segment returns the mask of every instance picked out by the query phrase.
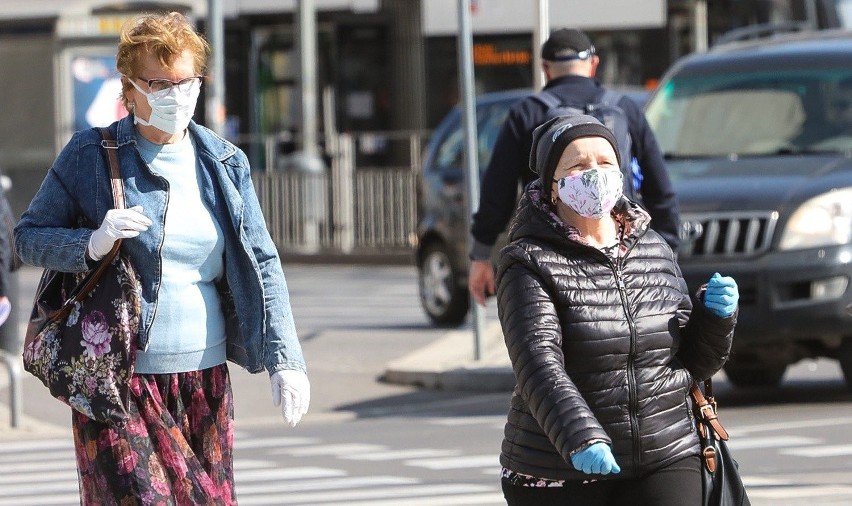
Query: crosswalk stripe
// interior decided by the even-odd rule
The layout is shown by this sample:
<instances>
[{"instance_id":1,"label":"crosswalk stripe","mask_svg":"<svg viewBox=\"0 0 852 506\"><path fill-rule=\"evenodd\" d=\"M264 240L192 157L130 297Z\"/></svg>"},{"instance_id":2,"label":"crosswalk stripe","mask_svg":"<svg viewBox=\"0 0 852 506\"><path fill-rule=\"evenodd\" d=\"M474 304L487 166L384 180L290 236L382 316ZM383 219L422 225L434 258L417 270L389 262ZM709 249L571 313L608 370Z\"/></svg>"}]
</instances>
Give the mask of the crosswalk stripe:
<instances>
[{"instance_id":1,"label":"crosswalk stripe","mask_svg":"<svg viewBox=\"0 0 852 506\"><path fill-rule=\"evenodd\" d=\"M315 445L291 449L289 448L273 450L269 454L285 454L295 456L321 456L351 454L363 453L377 451L383 451L388 448L383 445L352 443L347 444Z\"/></svg>"},{"instance_id":2,"label":"crosswalk stripe","mask_svg":"<svg viewBox=\"0 0 852 506\"><path fill-rule=\"evenodd\" d=\"M39 471L43 473L49 471L59 470L76 469L76 465L74 460L55 460L48 459L41 461L27 461L16 463L9 463L8 466L3 466L3 474L5 475L30 472L35 471Z\"/></svg>"},{"instance_id":3,"label":"crosswalk stripe","mask_svg":"<svg viewBox=\"0 0 852 506\"><path fill-rule=\"evenodd\" d=\"M35 451L44 449L57 450L74 450L73 442L69 439L57 439L55 440L29 441L8 441L0 442L0 454L8 453L27 452Z\"/></svg>"},{"instance_id":4,"label":"crosswalk stripe","mask_svg":"<svg viewBox=\"0 0 852 506\"><path fill-rule=\"evenodd\" d=\"M64 492L78 492L79 488L77 480L65 480L52 482L39 483L37 488L38 494ZM23 484L0 486L0 497L5 498L15 496L24 496L32 494L34 489L31 483L23 483Z\"/></svg>"},{"instance_id":5,"label":"crosswalk stripe","mask_svg":"<svg viewBox=\"0 0 852 506\"><path fill-rule=\"evenodd\" d=\"M241 439L235 440L234 446L235 450L259 448L296 446L316 444L319 440L315 438L276 437L263 438Z\"/></svg>"},{"instance_id":6,"label":"crosswalk stripe","mask_svg":"<svg viewBox=\"0 0 852 506\"><path fill-rule=\"evenodd\" d=\"M782 486L788 486L792 484L789 480L777 479L773 477L770 478L758 476L742 475L742 480L746 488L753 487Z\"/></svg>"},{"instance_id":7,"label":"crosswalk stripe","mask_svg":"<svg viewBox=\"0 0 852 506\"><path fill-rule=\"evenodd\" d=\"M496 467L499 466L499 456L495 454L485 455L466 456L443 458L407 460L403 464L415 467L422 467L433 470L463 469L468 468L492 466Z\"/></svg>"},{"instance_id":8,"label":"crosswalk stripe","mask_svg":"<svg viewBox=\"0 0 852 506\"><path fill-rule=\"evenodd\" d=\"M500 423L501 425L505 422L506 416L504 415L489 415L487 416L453 417L431 419L428 423L443 426L456 426L482 424L487 424Z\"/></svg>"},{"instance_id":9,"label":"crosswalk stripe","mask_svg":"<svg viewBox=\"0 0 852 506\"><path fill-rule=\"evenodd\" d=\"M786 420L782 422L770 423L762 423L754 425L744 425L735 427L734 431L729 431L732 436L746 433L797 429L830 426L835 426L852 424L852 419L839 417L841 418L822 418L802 420L797 421L793 420Z\"/></svg>"},{"instance_id":10,"label":"crosswalk stripe","mask_svg":"<svg viewBox=\"0 0 852 506\"><path fill-rule=\"evenodd\" d=\"M242 470L263 469L267 469L276 466L276 463L272 461L262 460L258 460L234 458L234 469L236 473Z\"/></svg>"},{"instance_id":11,"label":"crosswalk stripe","mask_svg":"<svg viewBox=\"0 0 852 506\"><path fill-rule=\"evenodd\" d=\"M15 454L0 454L0 465L15 464L25 461L43 462L49 460L66 460L74 462L75 458L75 453L72 448L67 450L43 450L25 451Z\"/></svg>"},{"instance_id":12,"label":"crosswalk stripe","mask_svg":"<svg viewBox=\"0 0 852 506\"><path fill-rule=\"evenodd\" d=\"M441 506L484 505L504 504L505 500L502 493L496 492L488 493L469 494L449 496L440 496L440 502ZM433 506L437 503L434 497L419 498L402 500L397 499L383 500L375 500L363 502L349 502L328 504L323 506Z\"/></svg>"},{"instance_id":13,"label":"crosswalk stripe","mask_svg":"<svg viewBox=\"0 0 852 506\"><path fill-rule=\"evenodd\" d=\"M394 450L382 452L347 455L340 455L341 459L351 460L374 461L399 460L421 458L458 456L461 452L457 450L446 450L428 449L424 448L422 449L398 450Z\"/></svg>"},{"instance_id":14,"label":"crosswalk stripe","mask_svg":"<svg viewBox=\"0 0 852 506\"><path fill-rule=\"evenodd\" d=\"M9 484L28 483L36 483L51 482L61 480L77 480L76 468L73 469L56 471L50 473L38 472L28 472L11 474L5 473L0 476L0 486Z\"/></svg>"},{"instance_id":15,"label":"crosswalk stripe","mask_svg":"<svg viewBox=\"0 0 852 506\"><path fill-rule=\"evenodd\" d=\"M24 504L28 506L68 506L79 505L80 501L79 494L75 493L73 494L58 494L21 496L13 498L0 498L0 506L20 506Z\"/></svg>"},{"instance_id":16,"label":"crosswalk stripe","mask_svg":"<svg viewBox=\"0 0 852 506\"><path fill-rule=\"evenodd\" d=\"M786 455L815 458L828 457L832 457L848 455L852 455L852 445L848 444L846 445L835 445L813 446L801 448L782 450L779 453Z\"/></svg>"},{"instance_id":17,"label":"crosswalk stripe","mask_svg":"<svg viewBox=\"0 0 852 506\"><path fill-rule=\"evenodd\" d=\"M346 475L345 471L337 469L314 467L300 467L296 468L273 468L269 469L242 471L237 478L235 474L235 480L238 479L242 482L273 480L291 480L315 478L326 478Z\"/></svg>"},{"instance_id":18,"label":"crosswalk stripe","mask_svg":"<svg viewBox=\"0 0 852 506\"><path fill-rule=\"evenodd\" d=\"M493 491L493 488L482 485L466 484L447 484L438 486L432 485L423 485L401 486L362 490L325 491L286 495L286 504L290 505L303 504L315 505L320 503L334 501L344 501L348 505L354 500L383 499L396 499L395 504L400 504L400 499L420 496L441 497L437 500L433 499L433 504L443 504L443 497L447 495ZM280 504L283 499L280 493L270 495L260 495L239 499L240 505L263 504Z\"/></svg>"},{"instance_id":19,"label":"crosswalk stripe","mask_svg":"<svg viewBox=\"0 0 852 506\"><path fill-rule=\"evenodd\" d=\"M388 485L409 485L419 483L419 479L393 476L370 476L366 477L348 477L342 478L320 479L298 482L273 482L262 484L243 485L241 479L237 477L236 489L239 500L249 495L276 493L287 494L297 491L328 490L351 488L387 486Z\"/></svg>"},{"instance_id":20,"label":"crosswalk stripe","mask_svg":"<svg viewBox=\"0 0 852 506\"><path fill-rule=\"evenodd\" d=\"M823 440L809 437L791 436L779 436L775 437L762 437L736 438L732 438L727 442L730 449L735 451L740 450L764 448L781 448L793 446L800 446L817 444Z\"/></svg>"},{"instance_id":21,"label":"crosswalk stripe","mask_svg":"<svg viewBox=\"0 0 852 506\"><path fill-rule=\"evenodd\" d=\"M765 488L749 489L748 494L750 499L776 499L784 501L788 501L794 498L815 499L819 497L826 497L852 494L852 486L839 485L835 486L827 485L807 485L805 486L787 486L771 488Z\"/></svg>"}]
</instances>

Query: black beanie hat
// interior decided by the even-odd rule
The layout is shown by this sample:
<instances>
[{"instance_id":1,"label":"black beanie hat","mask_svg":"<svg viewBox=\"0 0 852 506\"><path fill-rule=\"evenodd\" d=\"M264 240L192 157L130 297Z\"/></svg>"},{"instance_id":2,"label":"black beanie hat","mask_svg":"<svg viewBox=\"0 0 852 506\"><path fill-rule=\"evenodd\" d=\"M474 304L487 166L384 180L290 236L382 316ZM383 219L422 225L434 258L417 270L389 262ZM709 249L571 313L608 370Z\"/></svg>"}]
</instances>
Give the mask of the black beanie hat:
<instances>
[{"instance_id":1,"label":"black beanie hat","mask_svg":"<svg viewBox=\"0 0 852 506\"><path fill-rule=\"evenodd\" d=\"M597 136L606 139L612 146L619 164L621 165L619 150L613 133L597 119L591 116L578 114L569 116L560 116L552 119L537 127L532 134L532 144L529 161L529 168L540 176L545 192L550 188L555 170L563 152L570 142L581 137Z\"/></svg>"}]
</instances>

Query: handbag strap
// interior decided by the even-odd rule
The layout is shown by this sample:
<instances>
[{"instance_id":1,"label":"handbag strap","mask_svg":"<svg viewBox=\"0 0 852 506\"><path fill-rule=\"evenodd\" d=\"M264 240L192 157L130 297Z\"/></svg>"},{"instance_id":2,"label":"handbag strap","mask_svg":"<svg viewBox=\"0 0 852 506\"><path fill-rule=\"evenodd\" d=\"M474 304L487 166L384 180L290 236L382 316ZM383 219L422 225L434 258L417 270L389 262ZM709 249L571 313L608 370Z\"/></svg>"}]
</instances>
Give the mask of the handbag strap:
<instances>
[{"instance_id":1,"label":"handbag strap","mask_svg":"<svg viewBox=\"0 0 852 506\"><path fill-rule=\"evenodd\" d=\"M697 383L693 383L690 393L695 403L696 410L696 414L705 420L713 429L719 439L727 441L729 437L728 433L721 424L718 418L717 407L715 400L712 394L712 379L709 378L704 381L704 386L707 396L705 397Z\"/></svg>"},{"instance_id":2,"label":"handbag strap","mask_svg":"<svg viewBox=\"0 0 852 506\"><path fill-rule=\"evenodd\" d=\"M102 127L98 129L103 140L101 144L107 154L114 205L114 209L125 209L125 198L123 184L121 177L117 154L118 145L107 128ZM80 302L96 287L103 274L119 251L122 240L118 238L110 251L100 262L93 274L89 276L77 292L68 300L60 311L70 310L75 302Z\"/></svg>"}]
</instances>

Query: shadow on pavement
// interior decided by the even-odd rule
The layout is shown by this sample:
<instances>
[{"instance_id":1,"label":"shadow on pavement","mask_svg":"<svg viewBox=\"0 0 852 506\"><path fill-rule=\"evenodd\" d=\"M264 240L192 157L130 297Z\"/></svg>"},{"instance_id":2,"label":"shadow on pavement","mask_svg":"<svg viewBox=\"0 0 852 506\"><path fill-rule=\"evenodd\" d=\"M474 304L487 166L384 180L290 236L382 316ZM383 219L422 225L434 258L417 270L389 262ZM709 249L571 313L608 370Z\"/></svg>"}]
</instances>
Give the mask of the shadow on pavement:
<instances>
[{"instance_id":1,"label":"shadow on pavement","mask_svg":"<svg viewBox=\"0 0 852 506\"><path fill-rule=\"evenodd\" d=\"M848 403L852 400L852 393L847 388L843 380L809 379L797 379L782 382L779 387L767 388L735 388L727 381L714 381L714 394L726 406L734 406L745 407L749 406L758 407L791 404Z\"/></svg>"},{"instance_id":2,"label":"shadow on pavement","mask_svg":"<svg viewBox=\"0 0 852 506\"><path fill-rule=\"evenodd\" d=\"M370 418L402 416L407 417L452 417L506 415L509 405L510 393L483 393L459 391L417 390L408 393L384 397L367 401L337 406L334 411L346 411L355 413L358 418Z\"/></svg>"}]
</instances>

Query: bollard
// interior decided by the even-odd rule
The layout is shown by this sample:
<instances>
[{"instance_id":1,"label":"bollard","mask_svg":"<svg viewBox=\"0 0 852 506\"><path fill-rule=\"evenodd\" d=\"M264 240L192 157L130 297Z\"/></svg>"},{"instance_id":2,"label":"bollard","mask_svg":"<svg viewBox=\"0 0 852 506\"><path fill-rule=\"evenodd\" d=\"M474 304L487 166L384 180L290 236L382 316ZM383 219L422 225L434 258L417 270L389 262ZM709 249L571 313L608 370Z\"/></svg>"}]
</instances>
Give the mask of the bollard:
<instances>
[{"instance_id":1,"label":"bollard","mask_svg":"<svg viewBox=\"0 0 852 506\"><path fill-rule=\"evenodd\" d=\"M300 205L299 209L300 249L305 253L317 253L323 245L323 239L328 219L328 170L321 157L303 152L295 152L280 158L278 166L279 170L286 172L295 184Z\"/></svg>"}]
</instances>

